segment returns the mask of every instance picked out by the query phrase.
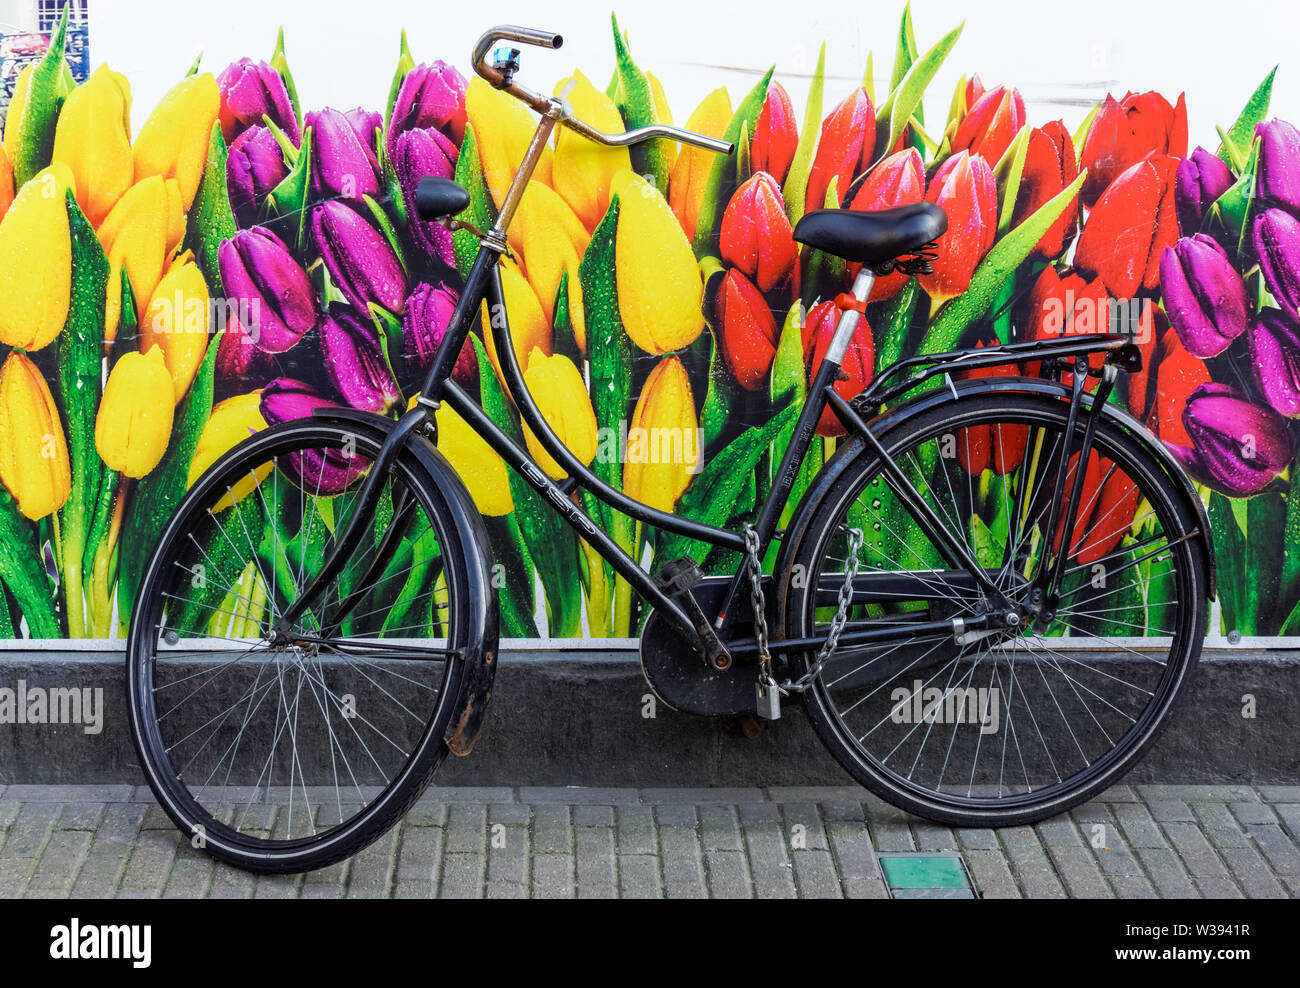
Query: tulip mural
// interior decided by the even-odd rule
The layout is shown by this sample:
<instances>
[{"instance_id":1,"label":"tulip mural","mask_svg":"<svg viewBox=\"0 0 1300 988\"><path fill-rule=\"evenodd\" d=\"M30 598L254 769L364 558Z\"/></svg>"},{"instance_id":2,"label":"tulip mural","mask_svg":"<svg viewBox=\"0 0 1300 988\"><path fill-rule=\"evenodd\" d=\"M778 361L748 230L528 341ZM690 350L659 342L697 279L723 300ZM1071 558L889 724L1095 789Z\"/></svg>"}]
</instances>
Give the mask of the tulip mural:
<instances>
[{"instance_id":1,"label":"tulip mural","mask_svg":"<svg viewBox=\"0 0 1300 988\"><path fill-rule=\"evenodd\" d=\"M730 159L666 143L605 151L561 130L520 202L501 274L517 358L546 422L605 480L659 508L723 526L750 520L766 495L796 412L821 361L856 267L794 243L792 229L805 212L830 205L869 211L930 200L951 219L931 275L880 278L835 387L850 397L892 362L913 354L1109 328L1113 312L1127 312L1146 361L1115 396L1187 467L1207 504L1219 553L1220 631L1300 636L1300 217L1300 130L1269 115L1272 73L1210 147L1190 147L1184 98L1153 92L1108 95L1077 128L1035 118L1016 87L963 77L943 119L923 99L936 71L955 54L960 27L920 51L906 10L888 90L874 88L873 72L852 92L828 95L820 62L801 113L770 71L749 92L714 91L682 118L690 129L736 142ZM243 58L213 75L196 64L132 135L130 83L105 65L76 87L62 67L66 27L61 25L5 120L0 190L0 637L105 637L121 633L152 541L187 488L226 450L256 431L333 404L394 416L407 406L440 348L476 246L473 236L414 216L414 190L423 175L452 177L472 193L465 219L484 229L493 222L535 124L522 105L441 61L417 64L404 39L386 107L303 110L280 38L269 61ZM448 407L436 413L440 447L459 471L487 522L494 555L507 577L500 587L504 632L513 637L635 634L643 604ZM580 71L557 83L582 118L612 132L674 118L663 85L639 66L615 21L616 72L604 88ZM500 382L498 353L480 325L452 372L555 478L564 472L520 422ZM654 561L693 553L711 573L734 570L735 556L637 524L589 499L591 516L632 555ZM1024 436L976 437L961 467L993 485L1023 460ZM325 455L289 465L325 493L344 489L367 464ZM1083 511L1138 515L1132 494L1089 470ZM844 433L828 411L792 493L796 500ZM250 494L252 480L230 490L234 502Z\"/></svg>"}]
</instances>

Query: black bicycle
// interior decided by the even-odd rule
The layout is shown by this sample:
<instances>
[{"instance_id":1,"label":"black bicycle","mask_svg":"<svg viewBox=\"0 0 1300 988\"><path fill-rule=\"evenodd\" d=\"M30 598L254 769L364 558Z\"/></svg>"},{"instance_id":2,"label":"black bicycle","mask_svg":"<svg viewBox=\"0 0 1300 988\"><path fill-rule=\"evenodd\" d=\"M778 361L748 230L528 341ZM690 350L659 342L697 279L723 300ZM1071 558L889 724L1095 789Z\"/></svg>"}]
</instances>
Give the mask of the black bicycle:
<instances>
[{"instance_id":1,"label":"black bicycle","mask_svg":"<svg viewBox=\"0 0 1300 988\"><path fill-rule=\"evenodd\" d=\"M413 407L397 420L336 407L264 430L235 447L196 482L160 538L142 582L129 634L128 685L132 732L148 781L163 808L196 845L237 866L266 872L315 869L352 854L388 829L420 794L446 753L468 754L484 717L497 662L498 618L484 526L462 482L438 450L434 411L447 404L652 606L639 646L645 678L662 702L695 714L779 717L783 701L799 700L830 753L860 783L905 810L952 825L1002 826L1039 820L1081 803L1117 780L1152 743L1198 658L1214 586L1207 518L1191 484L1159 442L1107 399L1119 372L1140 369L1138 349L1122 336L1092 335L930 354L897 363L850 401L832 388L876 275L926 271L947 218L929 203L873 213L821 209L799 221L796 240L863 265L755 525L733 532L649 508L604 483L562 445L528 393L505 320L490 320L501 375L521 418L568 476L557 483L449 377L484 300L505 313L498 265L515 208L555 126L609 146L665 138L729 154L730 144L662 125L609 136L576 119L565 101L535 93L515 82L519 51L493 48L499 41L559 48L559 35L500 26L477 42L475 70L541 115L537 129L494 227L485 233L441 350ZM579 492L648 525L736 553L734 575L705 578L690 558L668 561L652 577L590 519ZM780 530L778 520L817 423L828 405L849 433ZM468 193L449 180L425 178L418 193L420 215L449 222L468 205ZM972 376L960 373L1028 362L1037 376ZM992 497L998 510L991 527L969 521ZM779 540L770 577L758 563Z\"/></svg>"}]
</instances>

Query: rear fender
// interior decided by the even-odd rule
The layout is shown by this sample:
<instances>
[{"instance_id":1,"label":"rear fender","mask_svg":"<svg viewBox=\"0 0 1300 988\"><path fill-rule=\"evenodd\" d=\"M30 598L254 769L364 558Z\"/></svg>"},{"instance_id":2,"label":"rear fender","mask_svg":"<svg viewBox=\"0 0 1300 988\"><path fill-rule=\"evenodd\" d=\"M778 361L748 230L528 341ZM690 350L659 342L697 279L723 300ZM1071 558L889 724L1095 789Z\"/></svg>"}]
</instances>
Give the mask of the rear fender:
<instances>
[{"instance_id":1,"label":"rear fender","mask_svg":"<svg viewBox=\"0 0 1300 988\"><path fill-rule=\"evenodd\" d=\"M461 617L466 630L463 643L463 671L456 692L455 706L443 739L450 751L457 756L469 755L480 732L498 664L499 632L498 597L491 584L490 561L487 555L488 537L482 518L462 480L440 451L422 434L411 434L406 445L422 469L430 491L448 511L464 564L467 602ZM317 410L313 416L387 435L396 424L396 420L349 408L330 408Z\"/></svg>"}]
</instances>

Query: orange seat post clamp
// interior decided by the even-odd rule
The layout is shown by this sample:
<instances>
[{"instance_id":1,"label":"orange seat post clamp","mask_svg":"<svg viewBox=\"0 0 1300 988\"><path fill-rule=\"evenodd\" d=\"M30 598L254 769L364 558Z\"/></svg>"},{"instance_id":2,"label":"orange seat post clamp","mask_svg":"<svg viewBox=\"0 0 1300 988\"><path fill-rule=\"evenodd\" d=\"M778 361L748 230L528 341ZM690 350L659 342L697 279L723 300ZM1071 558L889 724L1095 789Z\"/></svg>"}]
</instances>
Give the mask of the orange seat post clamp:
<instances>
[{"instance_id":1,"label":"orange seat post clamp","mask_svg":"<svg viewBox=\"0 0 1300 988\"><path fill-rule=\"evenodd\" d=\"M866 302L860 300L850 293L839 293L834 300L835 306L842 310L853 310L864 316L866 311L867 306Z\"/></svg>"}]
</instances>

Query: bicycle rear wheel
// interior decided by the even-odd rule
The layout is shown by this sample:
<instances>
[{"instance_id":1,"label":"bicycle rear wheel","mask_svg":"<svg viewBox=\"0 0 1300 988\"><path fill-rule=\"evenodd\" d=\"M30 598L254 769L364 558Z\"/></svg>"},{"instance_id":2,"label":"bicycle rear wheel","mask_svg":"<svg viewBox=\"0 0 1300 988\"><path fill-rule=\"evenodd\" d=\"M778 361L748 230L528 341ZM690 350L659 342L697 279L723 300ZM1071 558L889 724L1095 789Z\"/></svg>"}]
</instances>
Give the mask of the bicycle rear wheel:
<instances>
[{"instance_id":1,"label":"bicycle rear wheel","mask_svg":"<svg viewBox=\"0 0 1300 988\"><path fill-rule=\"evenodd\" d=\"M1080 803L1116 781L1153 742L1197 659L1206 625L1205 563L1196 514L1182 490L1144 444L1107 419L1100 422L1085 474L1078 519L1069 534L1046 532L1069 403L1037 395L966 395L888 429L881 441L956 542L966 545L1012 608L1022 608L1023 624L985 633L936 632L888 644L839 648L803 696L811 722L832 754L859 782L901 808L941 822L969 826L1007 826L1045 818ZM976 618L996 605L963 570L954 569L902 504L875 456L858 440L850 440L828 470L838 471L821 498L792 529L791 563L778 591L788 638L826 634L845 575L849 529L865 532L848 630ZM1032 626L1031 582L1054 548L1066 545L1065 575L1055 619L1045 628ZM815 657L805 653L790 662L795 675L807 671ZM1079 463L1069 464L1067 494Z\"/></svg>"},{"instance_id":2,"label":"bicycle rear wheel","mask_svg":"<svg viewBox=\"0 0 1300 988\"><path fill-rule=\"evenodd\" d=\"M195 846L244 869L289 872L322 867L358 851L386 831L420 794L447 750L443 740L464 668L458 653L467 643L465 558L455 524L410 451L401 454L385 483L372 527L326 594L293 626L288 637L274 635L281 614L314 577L352 513L382 436L374 431L307 419L276 426L245 441L198 480L164 532L144 575L132 624L128 655L128 691L133 735L147 778L159 802Z\"/></svg>"}]
</instances>

